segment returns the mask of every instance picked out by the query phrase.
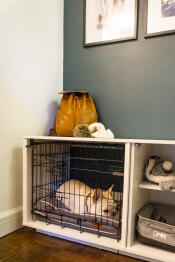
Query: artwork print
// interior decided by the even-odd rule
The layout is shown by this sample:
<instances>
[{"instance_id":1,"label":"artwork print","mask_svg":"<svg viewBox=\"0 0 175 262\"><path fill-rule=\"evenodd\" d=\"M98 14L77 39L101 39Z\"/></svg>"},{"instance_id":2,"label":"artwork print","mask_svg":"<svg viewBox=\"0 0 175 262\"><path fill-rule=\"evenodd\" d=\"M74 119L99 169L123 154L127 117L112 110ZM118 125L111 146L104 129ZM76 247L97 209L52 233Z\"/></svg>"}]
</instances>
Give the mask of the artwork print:
<instances>
[{"instance_id":1,"label":"artwork print","mask_svg":"<svg viewBox=\"0 0 175 262\"><path fill-rule=\"evenodd\" d=\"M136 38L136 29L137 7L137 0L85 0L85 7L84 22L85 26L84 31L84 44L87 45L99 44L103 43L119 41L123 40L127 40Z\"/></svg>"},{"instance_id":2,"label":"artwork print","mask_svg":"<svg viewBox=\"0 0 175 262\"><path fill-rule=\"evenodd\" d=\"M145 37L160 35L164 34L175 33L175 0L145 0L145 9L144 7L145 13Z\"/></svg>"}]
</instances>

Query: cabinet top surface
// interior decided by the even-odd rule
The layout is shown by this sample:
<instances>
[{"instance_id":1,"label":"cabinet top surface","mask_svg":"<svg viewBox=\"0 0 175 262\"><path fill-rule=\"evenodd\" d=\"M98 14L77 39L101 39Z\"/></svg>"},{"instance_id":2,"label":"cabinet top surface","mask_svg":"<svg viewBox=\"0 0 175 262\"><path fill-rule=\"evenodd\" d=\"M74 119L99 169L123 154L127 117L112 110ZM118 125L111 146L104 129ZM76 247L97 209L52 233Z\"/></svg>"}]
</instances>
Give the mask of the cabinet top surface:
<instances>
[{"instance_id":1,"label":"cabinet top surface","mask_svg":"<svg viewBox=\"0 0 175 262\"><path fill-rule=\"evenodd\" d=\"M110 139L94 138L87 138L69 137L49 136L24 136L23 139L37 139L44 140L61 141L75 141L84 142L97 142L114 143L136 143L157 144L164 144L175 145L175 140L155 140L137 139L117 139L119 138L114 139Z\"/></svg>"}]
</instances>

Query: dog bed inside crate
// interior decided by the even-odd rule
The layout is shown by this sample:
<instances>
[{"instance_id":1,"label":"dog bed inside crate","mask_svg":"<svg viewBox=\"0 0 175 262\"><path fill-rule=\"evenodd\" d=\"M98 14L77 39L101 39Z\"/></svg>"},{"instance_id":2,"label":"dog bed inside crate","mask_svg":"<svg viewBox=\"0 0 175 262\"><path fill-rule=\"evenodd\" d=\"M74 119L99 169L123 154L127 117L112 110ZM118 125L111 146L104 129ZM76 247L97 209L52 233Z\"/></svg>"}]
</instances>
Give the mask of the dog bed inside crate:
<instances>
[{"instance_id":1,"label":"dog bed inside crate","mask_svg":"<svg viewBox=\"0 0 175 262\"><path fill-rule=\"evenodd\" d=\"M175 208L170 206L166 206L157 204L148 204L142 208L138 213L137 229L137 233L136 235L138 240L143 243L146 244L152 245L157 247L169 250L175 252Z\"/></svg>"},{"instance_id":2,"label":"dog bed inside crate","mask_svg":"<svg viewBox=\"0 0 175 262\"><path fill-rule=\"evenodd\" d=\"M73 213L67 208L65 206L61 201L53 197L48 197L44 198L41 198L34 206L32 213L40 218L40 220L46 221L48 224L50 223L78 229L79 230L94 233L96 234L113 238L120 240L121 231L120 210L116 215L112 217L96 216L92 214L85 214L81 215Z\"/></svg>"}]
</instances>

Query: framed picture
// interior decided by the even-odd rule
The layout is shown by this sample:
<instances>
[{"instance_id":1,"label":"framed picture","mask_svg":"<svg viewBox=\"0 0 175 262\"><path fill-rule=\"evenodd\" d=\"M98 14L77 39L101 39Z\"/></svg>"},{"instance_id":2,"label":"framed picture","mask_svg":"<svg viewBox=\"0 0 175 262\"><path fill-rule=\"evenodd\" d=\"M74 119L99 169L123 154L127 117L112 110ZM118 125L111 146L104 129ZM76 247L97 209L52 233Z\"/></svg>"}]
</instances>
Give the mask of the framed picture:
<instances>
[{"instance_id":1,"label":"framed picture","mask_svg":"<svg viewBox=\"0 0 175 262\"><path fill-rule=\"evenodd\" d=\"M137 18L138 0L84 0L84 46L88 46L108 43L127 40L136 39L137 35Z\"/></svg>"},{"instance_id":2,"label":"framed picture","mask_svg":"<svg viewBox=\"0 0 175 262\"><path fill-rule=\"evenodd\" d=\"M149 37L159 35L167 34L171 33L175 33L175 0L145 0L145 37Z\"/></svg>"}]
</instances>

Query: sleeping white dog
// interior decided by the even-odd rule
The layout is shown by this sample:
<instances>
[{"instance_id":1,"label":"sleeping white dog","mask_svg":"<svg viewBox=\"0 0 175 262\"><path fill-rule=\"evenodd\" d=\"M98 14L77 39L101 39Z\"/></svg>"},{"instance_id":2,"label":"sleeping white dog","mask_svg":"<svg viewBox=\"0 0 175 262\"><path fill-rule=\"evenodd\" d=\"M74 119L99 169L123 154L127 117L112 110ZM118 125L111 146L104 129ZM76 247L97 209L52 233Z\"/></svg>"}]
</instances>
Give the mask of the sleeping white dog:
<instances>
[{"instance_id":1,"label":"sleeping white dog","mask_svg":"<svg viewBox=\"0 0 175 262\"><path fill-rule=\"evenodd\" d=\"M114 185L111 186L107 191L103 192L102 189L92 189L85 184L77 180L72 179L64 183L60 186L58 187L56 191L56 195L72 213L81 214L90 213L99 216L104 216L106 217L115 216L117 212L117 204L112 198L112 189Z\"/></svg>"}]
</instances>

